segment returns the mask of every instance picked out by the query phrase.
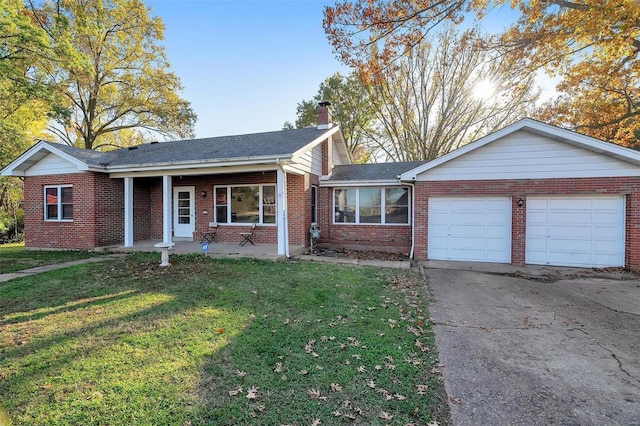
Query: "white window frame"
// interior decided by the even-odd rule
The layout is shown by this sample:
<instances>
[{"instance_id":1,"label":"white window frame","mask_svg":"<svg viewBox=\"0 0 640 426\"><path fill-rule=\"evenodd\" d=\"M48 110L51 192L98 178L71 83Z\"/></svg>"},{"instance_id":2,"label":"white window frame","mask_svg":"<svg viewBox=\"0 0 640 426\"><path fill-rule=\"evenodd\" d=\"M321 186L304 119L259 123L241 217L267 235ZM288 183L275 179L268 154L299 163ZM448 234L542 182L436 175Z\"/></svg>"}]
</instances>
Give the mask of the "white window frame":
<instances>
[{"instance_id":1,"label":"white window frame","mask_svg":"<svg viewBox=\"0 0 640 426\"><path fill-rule=\"evenodd\" d=\"M332 221L334 225L351 225L386 226L406 226L411 224L412 211L411 200L411 189L407 186L395 187L397 186L373 187L349 187L334 187L332 195L333 199L332 204ZM385 189L403 188L407 190L407 206L408 210L406 223L398 223L394 222L390 223L386 223L386 204ZM360 223L360 189L370 190L371 189L379 189L381 192L381 223ZM356 190L355 218L355 222L337 222L335 219L335 203L336 199L335 192L338 190Z\"/></svg>"},{"instance_id":2,"label":"white window frame","mask_svg":"<svg viewBox=\"0 0 640 426\"><path fill-rule=\"evenodd\" d=\"M70 204L68 203L62 203L62 188L72 188L73 190L73 185L69 184L64 184L62 185L45 185L43 191L43 201L44 199L43 213L44 221L49 222L73 222L73 218L74 214L72 213L72 219L63 219L63 204ZM57 190L57 211L58 213L57 218L48 218L48 212L47 208L50 203L47 202L47 190L53 188ZM73 209L74 204L73 199L71 204Z\"/></svg>"},{"instance_id":3,"label":"white window frame","mask_svg":"<svg viewBox=\"0 0 640 426\"><path fill-rule=\"evenodd\" d=\"M247 187L259 187L259 221L255 224L262 226L277 226L277 211L278 213L277 186L275 183L266 183L264 184L250 184L228 185L215 185L213 195L214 193L214 209L214 221L218 222L220 225L241 226L251 225L254 222L232 222L231 195L232 188ZM274 189L275 198L274 202L276 215L276 223L264 223L264 187L273 187ZM219 188L225 188L227 195L227 216L225 221L219 220L217 212L217 199L216 195Z\"/></svg>"}]
</instances>

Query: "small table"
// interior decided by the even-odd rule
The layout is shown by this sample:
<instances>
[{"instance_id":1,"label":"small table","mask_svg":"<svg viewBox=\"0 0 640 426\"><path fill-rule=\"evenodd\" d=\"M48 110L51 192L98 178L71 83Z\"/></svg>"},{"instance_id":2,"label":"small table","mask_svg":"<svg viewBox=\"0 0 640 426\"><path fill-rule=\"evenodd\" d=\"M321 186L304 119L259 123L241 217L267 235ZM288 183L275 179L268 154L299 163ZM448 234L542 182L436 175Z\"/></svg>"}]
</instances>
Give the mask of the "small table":
<instances>
[{"instance_id":1,"label":"small table","mask_svg":"<svg viewBox=\"0 0 640 426\"><path fill-rule=\"evenodd\" d=\"M161 251L161 262L159 266L163 267L170 266L169 259L169 255L168 251L176 244L172 242L162 242L154 245L154 247L159 248Z\"/></svg>"}]
</instances>

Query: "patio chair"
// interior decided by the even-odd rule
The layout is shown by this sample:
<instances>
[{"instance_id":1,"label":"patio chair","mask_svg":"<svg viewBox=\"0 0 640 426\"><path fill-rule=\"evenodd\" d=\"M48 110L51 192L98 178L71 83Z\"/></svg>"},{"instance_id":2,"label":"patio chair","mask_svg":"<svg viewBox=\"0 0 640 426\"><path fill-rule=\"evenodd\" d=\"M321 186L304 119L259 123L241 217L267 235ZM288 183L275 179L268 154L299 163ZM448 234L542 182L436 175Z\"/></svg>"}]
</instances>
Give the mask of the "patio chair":
<instances>
[{"instance_id":1,"label":"patio chair","mask_svg":"<svg viewBox=\"0 0 640 426\"><path fill-rule=\"evenodd\" d=\"M205 242L209 244L213 242L217 242L216 237L217 232L218 228L218 223L216 222L209 222L209 226L207 230L203 232L201 232L202 240L201 238L201 243Z\"/></svg>"},{"instance_id":2,"label":"patio chair","mask_svg":"<svg viewBox=\"0 0 640 426\"><path fill-rule=\"evenodd\" d=\"M252 240L256 228L256 224L254 223L251 227L250 231L248 232L241 232L240 235L243 239L239 246L244 246L247 242L255 246L254 242Z\"/></svg>"}]
</instances>

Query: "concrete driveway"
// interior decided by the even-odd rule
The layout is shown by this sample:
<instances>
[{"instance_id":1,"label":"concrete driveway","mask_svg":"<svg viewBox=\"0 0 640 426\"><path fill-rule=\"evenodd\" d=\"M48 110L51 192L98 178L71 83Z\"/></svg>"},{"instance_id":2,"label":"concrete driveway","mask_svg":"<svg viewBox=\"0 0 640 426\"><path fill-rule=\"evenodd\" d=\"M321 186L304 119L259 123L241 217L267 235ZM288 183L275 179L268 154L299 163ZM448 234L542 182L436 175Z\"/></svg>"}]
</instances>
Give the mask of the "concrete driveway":
<instances>
[{"instance_id":1,"label":"concrete driveway","mask_svg":"<svg viewBox=\"0 0 640 426\"><path fill-rule=\"evenodd\" d=\"M623 272L602 272L569 268L515 268L508 265L495 265L431 261L424 264L433 300L431 312L454 425L640 425L640 278Z\"/></svg>"}]
</instances>

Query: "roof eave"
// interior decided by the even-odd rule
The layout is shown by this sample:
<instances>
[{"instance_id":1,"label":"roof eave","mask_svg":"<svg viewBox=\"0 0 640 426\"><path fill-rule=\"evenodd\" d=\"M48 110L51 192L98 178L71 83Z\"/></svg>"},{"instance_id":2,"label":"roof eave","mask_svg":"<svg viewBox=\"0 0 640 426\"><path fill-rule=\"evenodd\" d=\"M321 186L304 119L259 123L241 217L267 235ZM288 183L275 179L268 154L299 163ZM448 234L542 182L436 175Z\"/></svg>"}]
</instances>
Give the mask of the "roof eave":
<instances>
[{"instance_id":1,"label":"roof eave","mask_svg":"<svg viewBox=\"0 0 640 426\"><path fill-rule=\"evenodd\" d=\"M403 184L396 179L363 180L325 180L321 179L319 183L321 187L351 187L374 186L397 186Z\"/></svg>"},{"instance_id":2,"label":"roof eave","mask_svg":"<svg viewBox=\"0 0 640 426\"><path fill-rule=\"evenodd\" d=\"M186 169L209 168L218 166L223 167L262 164L282 164L291 161L291 155L285 155L281 156L270 156L248 157L220 159L213 161L201 161L167 162L151 163L116 166L108 166L106 171L113 173L145 171L175 170Z\"/></svg>"}]
</instances>

